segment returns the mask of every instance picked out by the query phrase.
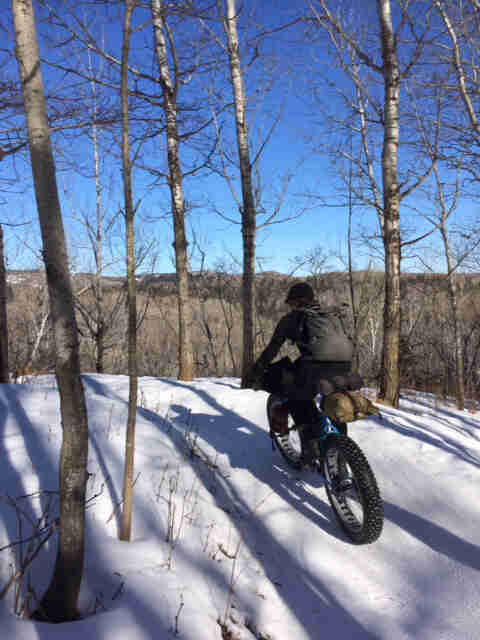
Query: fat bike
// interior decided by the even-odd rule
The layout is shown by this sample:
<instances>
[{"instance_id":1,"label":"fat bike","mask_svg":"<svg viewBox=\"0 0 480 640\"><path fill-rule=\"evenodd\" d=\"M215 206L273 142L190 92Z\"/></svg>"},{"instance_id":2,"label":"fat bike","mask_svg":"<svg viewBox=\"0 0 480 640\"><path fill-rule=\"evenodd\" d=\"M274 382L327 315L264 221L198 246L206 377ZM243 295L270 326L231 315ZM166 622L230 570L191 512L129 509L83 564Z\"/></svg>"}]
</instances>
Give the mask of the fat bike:
<instances>
[{"instance_id":1,"label":"fat bike","mask_svg":"<svg viewBox=\"0 0 480 640\"><path fill-rule=\"evenodd\" d=\"M286 400L275 394L270 394L267 401L267 413L272 440L289 466L298 471L308 469L319 473L323 476L327 497L341 527L353 543L361 545L375 542L381 534L383 526L383 503L374 474L364 454L359 447L347 434L346 424L337 428L330 419L319 411L318 422L308 427L313 435L308 441L308 457L302 447L302 439L292 418L288 415L288 429L281 433L276 430L275 417L280 407L287 407ZM321 398L317 397L317 406L321 407Z\"/></svg>"}]
</instances>

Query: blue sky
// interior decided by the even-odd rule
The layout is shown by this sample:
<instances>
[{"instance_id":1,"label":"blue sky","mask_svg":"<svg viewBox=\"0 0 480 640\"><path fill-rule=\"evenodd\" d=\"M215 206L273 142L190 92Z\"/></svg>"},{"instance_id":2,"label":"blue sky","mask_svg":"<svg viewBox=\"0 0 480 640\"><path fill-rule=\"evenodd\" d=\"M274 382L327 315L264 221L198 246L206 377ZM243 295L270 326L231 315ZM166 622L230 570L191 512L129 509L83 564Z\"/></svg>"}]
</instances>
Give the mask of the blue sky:
<instances>
[{"instance_id":1,"label":"blue sky","mask_svg":"<svg viewBox=\"0 0 480 640\"><path fill-rule=\"evenodd\" d=\"M311 99L312 80L319 80L320 73L330 74L340 86L343 81L327 57L320 56L316 65L312 65L313 56L321 50L309 48L301 42L302 30L293 30L283 35L275 48L265 42L262 51L272 53L276 60L274 88L249 116L253 156L273 117L282 110L282 117L262 156L259 166L264 193L263 203L268 212L276 205L283 178L288 172L292 177L278 219L301 215L283 223L270 226L258 232L257 255L262 269L289 273L292 269L295 258L321 247L325 254L333 254L327 264L333 269L342 267L336 256L346 252L348 208L340 206L345 197L338 191L339 181L326 154L314 153L311 147L335 140L334 133L326 128L319 105ZM212 210L212 205L229 217L239 218L234 201L224 180L217 175L186 178L184 184L186 200L194 206L188 220L192 248L195 239L206 256L204 267L213 268L220 260L229 265L236 261L239 269L242 254L240 225L227 222ZM84 226L78 223L78 212L88 210L92 216L95 210L95 181L66 170L65 164L73 155L92 171L92 144L72 138L61 154L57 152L58 180L64 218L74 270L90 270L93 266L93 258L87 244ZM14 189L4 194L0 215L3 222L28 222L25 227L4 227L9 268L30 268L38 265L40 240L29 167L20 160L16 160L21 178ZM137 235L139 246L153 242L154 269L158 272L173 271L172 226L168 211L170 196L165 186L150 188L151 180L141 172L135 172L135 199L142 199L137 216ZM105 156L102 171L103 203L110 216L122 206L121 176L116 160ZM110 239L114 257L109 272L120 273L124 270L122 225L118 222ZM289 3L272 1L258 6L272 25L282 17L291 18L293 9ZM378 226L374 210L354 209L357 240L360 229L374 233ZM381 251L375 254L360 240L355 246L354 256L357 268L365 268L374 255L377 268L381 268ZM264 64L269 65L270 59L260 57L247 78L247 94L252 97L261 84ZM107 28L107 44L118 56L120 43L118 23ZM149 47L147 31L133 49L134 61L140 63ZM160 165L165 161L164 142L159 142L148 151ZM58 73L43 66L47 87L58 86L61 82ZM340 104L324 83L320 98L330 107ZM235 145L232 120L224 142L225 146ZM425 223L417 212L408 215L420 231ZM223 84L223 101L231 100L230 88ZM192 254L192 269L198 268L200 253ZM153 261L149 260L139 270L149 270ZM421 206L421 195L417 194L414 205ZM381 152L381 140L377 139L377 155ZM238 194L240 189L237 172L235 184ZM188 98L189 83L182 89ZM406 260L405 268L412 267Z\"/></svg>"},{"instance_id":2,"label":"blue sky","mask_svg":"<svg viewBox=\"0 0 480 640\"><path fill-rule=\"evenodd\" d=\"M275 114L282 108L283 115L260 161L262 183L265 187L265 205L267 209L276 206L283 176L291 172L292 178L278 219L300 216L280 224L275 224L259 231L257 255L263 269L290 272L293 259L319 246L324 247L325 252L336 251L345 240L346 226L346 212L341 209L323 208L305 198L307 193L320 193L329 199L336 199L332 189L332 173L326 159L312 153L311 144L305 139L311 134L306 115L305 94L297 98L292 77L282 71L276 79L277 85L250 122L252 137L252 157L256 151L259 140L269 125L268 112ZM188 223L201 247L207 254L205 267L212 268L219 261L230 263L241 260L241 230L239 225L230 223L214 213L211 204L228 216L239 219L234 200L224 180L220 176L187 178L184 183L186 199L195 205ZM62 209L74 268L79 271L93 268L93 258L88 247L84 228L77 220L80 211L95 211L95 185L93 180L65 170L65 163L73 152L91 172L93 152L91 145L84 139L56 154L58 172L57 179L62 202ZM21 193L14 191L6 194L0 212L6 221L12 222L12 204L15 203L14 222L26 222L26 227L6 228L7 255L10 268L30 268L37 265L40 246L36 209L29 167L24 165L22 172ZM148 190L149 180L140 172L136 172L135 197L143 199L137 215L137 234L140 244L155 239L155 271L169 271L173 269L171 220L167 213L170 195L165 187ZM105 158L102 177L104 185L113 181L113 188L105 191L103 204L111 213L122 206L122 188L118 164ZM121 256L123 252L122 225L118 224L112 242L116 258L110 272L123 271ZM59 84L58 74L44 66L44 76L47 87ZM256 80L247 78L247 94ZM198 267L198 255L193 254L192 268ZM240 192L238 178L234 187ZM235 139L229 134L229 141L233 144ZM118 40L118 33L111 38ZM150 268L148 261L144 268Z\"/></svg>"}]
</instances>

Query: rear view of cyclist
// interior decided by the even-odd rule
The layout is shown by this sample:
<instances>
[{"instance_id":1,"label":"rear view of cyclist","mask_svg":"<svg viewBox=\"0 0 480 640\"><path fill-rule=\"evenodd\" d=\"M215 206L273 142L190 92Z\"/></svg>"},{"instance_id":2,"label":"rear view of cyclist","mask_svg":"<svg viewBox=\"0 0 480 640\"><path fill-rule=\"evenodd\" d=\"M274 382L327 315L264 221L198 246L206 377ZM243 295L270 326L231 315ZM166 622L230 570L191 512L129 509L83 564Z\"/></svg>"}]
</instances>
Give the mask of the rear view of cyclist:
<instances>
[{"instance_id":1,"label":"rear view of cyclist","mask_svg":"<svg viewBox=\"0 0 480 640\"><path fill-rule=\"evenodd\" d=\"M312 426L318 419L318 410L314 399L319 391L319 382L338 376L346 376L351 372L352 344L343 327L340 308L323 308L315 299L312 287L306 282L301 282L291 286L285 302L292 309L280 319L269 343L256 362L251 373L252 380L262 379L268 367L277 355L286 340L294 342L301 354L294 364L292 383L274 390L288 398L288 406L279 408L279 414L274 416L275 430L285 433L288 428L288 412L291 414L300 434L304 462L308 463L309 451L308 442L314 435Z\"/></svg>"}]
</instances>

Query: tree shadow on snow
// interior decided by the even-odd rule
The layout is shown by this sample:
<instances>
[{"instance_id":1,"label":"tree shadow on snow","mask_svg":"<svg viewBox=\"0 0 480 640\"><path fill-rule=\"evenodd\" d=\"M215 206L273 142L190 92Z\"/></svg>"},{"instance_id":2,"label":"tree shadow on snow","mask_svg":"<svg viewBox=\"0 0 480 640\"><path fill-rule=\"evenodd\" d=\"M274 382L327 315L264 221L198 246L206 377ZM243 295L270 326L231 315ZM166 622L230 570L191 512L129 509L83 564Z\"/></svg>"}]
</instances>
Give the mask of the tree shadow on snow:
<instances>
[{"instance_id":1,"label":"tree shadow on snow","mask_svg":"<svg viewBox=\"0 0 480 640\"><path fill-rule=\"evenodd\" d=\"M379 640L377 636L365 629L340 602L322 580L320 574L309 568L308 558L301 562L272 532L256 511L255 505L248 504L241 492L228 477L192 459L191 467L207 490L212 494L218 507L228 512L242 539L244 547L257 558L277 595L304 629L307 637L318 638L319 628L332 631L339 637L361 640ZM292 475L278 452L272 452L268 432L222 405L208 393L182 383L177 386L189 389L216 411L217 415L192 414L188 406L178 405L169 408L178 416L166 419L146 409L138 408L139 415L159 428L178 445L184 442L185 418L198 429L200 436L219 452L229 458L232 468L244 468L281 497L284 502L318 527L319 546L324 533L343 540L332 511L314 492L324 492L319 477L307 477L308 482ZM151 594L145 597L133 587L129 589L128 575L126 581L127 595L108 607L116 615L125 615L127 621L133 621L146 637L158 637L172 633L175 612L170 612L171 618L154 606ZM186 559L220 588L221 593L228 594L228 579L210 558L188 553L180 545L175 549L176 554L184 554ZM118 584L119 577L110 575L111 561L105 561L103 548L87 545L93 573L84 579L102 582L108 581L113 591ZM96 394L125 404L125 399L91 376L84 376L84 385ZM100 637L111 631L108 613L96 616L95 622L87 620L86 631ZM250 605L251 597L242 602L241 591L233 597L241 610L248 610L253 624L260 613ZM51 625L35 624L38 638L49 638L51 633ZM147 519L153 504L138 504L138 497L135 508L137 514ZM183 632L180 618L180 634L187 640L193 640L197 635ZM93 440L98 459L104 455ZM158 521L152 522L149 531L158 530ZM103 461L102 472L108 475L108 463ZM260 598L258 608L265 609L265 603ZM193 587L187 596L194 599L195 595ZM71 625L62 625L67 634ZM188 456L188 448L184 447L183 455ZM113 485L110 489L113 498L115 491ZM81 620L74 629L81 627Z\"/></svg>"},{"instance_id":2,"label":"tree shadow on snow","mask_svg":"<svg viewBox=\"0 0 480 640\"><path fill-rule=\"evenodd\" d=\"M471 543L463 539L452 533L443 527L417 514L412 513L395 504L384 502L385 518L393 522L399 527L418 539L433 550L466 566L480 571L480 546Z\"/></svg>"},{"instance_id":3,"label":"tree shadow on snow","mask_svg":"<svg viewBox=\"0 0 480 640\"><path fill-rule=\"evenodd\" d=\"M304 627L309 637L317 637L319 623L326 629L334 630L335 635L361 639L372 639L377 637L364 628L340 603L317 575L308 569L308 558L304 564L299 562L285 545L273 535L256 510L258 506L248 504L234 484L221 474L216 474L216 483L212 485L212 471L199 464L191 466L206 488L213 496L218 507L229 513L242 537L242 542L258 560L278 595L296 618ZM190 415L189 428L194 424L200 436L220 454L228 457L232 469L246 469L260 482L269 487L289 506L319 528L319 544L323 532L344 542L349 542L339 527L332 510L326 500L320 476L309 473L300 475L290 471L278 452L272 452L270 437L266 431L234 411L223 406L207 392L194 386L167 379L168 384L190 390L216 411L216 415L190 412L189 408L182 405L172 405L170 409L182 419L182 415ZM279 574L283 583L279 584ZM281 567L281 571L274 568Z\"/></svg>"},{"instance_id":4,"label":"tree shadow on snow","mask_svg":"<svg viewBox=\"0 0 480 640\"><path fill-rule=\"evenodd\" d=\"M389 428L406 437L416 439L422 442L443 450L480 469L480 458L469 450L467 446L462 445L451 436L446 435L445 430L446 425L442 423L443 430L437 432L432 424L433 420L430 418L426 424L415 418L414 414L409 414L408 418L382 408L383 424L384 428ZM448 427L458 432L457 426L448 423ZM461 435L465 435L465 431L461 431ZM406 421L409 424L401 424ZM472 436L468 432L467 436Z\"/></svg>"},{"instance_id":5,"label":"tree shadow on snow","mask_svg":"<svg viewBox=\"0 0 480 640\"><path fill-rule=\"evenodd\" d=\"M400 404L400 409L406 412L410 415L423 417L430 421L434 419L444 426L462 435L466 435L476 440L480 440L480 421L465 411L463 413L455 408L450 408L441 403L437 408L434 404L434 400L430 400L426 398L411 396L413 397L405 396L406 400L425 409L420 411L415 408L403 408Z\"/></svg>"},{"instance_id":6,"label":"tree shadow on snow","mask_svg":"<svg viewBox=\"0 0 480 640\"><path fill-rule=\"evenodd\" d=\"M185 406L172 404L169 408L178 415L172 420L179 430L191 429L190 438L195 438L196 433L219 453L218 465L222 467L222 456L228 457L228 467L234 469L243 469L248 471L260 482L274 491L289 505L333 537L343 540L347 539L339 529L332 511L326 501L321 476L312 472L297 472L290 468L277 451L273 451L269 435L257 425L240 416L234 411L223 407L210 395L197 389L191 388L213 407L219 411L217 415L193 413ZM221 508L241 512L241 505L235 503L228 493L227 502ZM189 420L187 425L183 420Z\"/></svg>"},{"instance_id":7,"label":"tree shadow on snow","mask_svg":"<svg viewBox=\"0 0 480 640\"><path fill-rule=\"evenodd\" d=\"M103 450L99 444L95 430L91 425L93 421L98 422L95 416L89 416L89 443L96 456L99 467L106 484L113 509L113 514L118 530L120 529L122 513L120 508L122 489L120 485L116 486L111 474L112 470L122 468L124 459L120 460L114 443L110 443L104 432L99 439L104 448L108 442L108 451ZM82 379L86 393L91 392L95 395L105 399L110 399L115 402L117 408L123 406L125 410L120 427L123 435L125 433L127 420L128 402L121 394L116 392L111 386L102 382L100 376L84 374ZM152 503L141 500L141 496L135 495L135 515L141 517L145 527L158 531L159 535L165 533L158 530L158 523L152 515ZM137 406L137 415L152 423L166 433L171 429L171 424L162 417L155 413ZM106 428L107 418L105 418L105 424L100 424L98 428L102 431Z\"/></svg>"},{"instance_id":8,"label":"tree shadow on snow","mask_svg":"<svg viewBox=\"0 0 480 640\"><path fill-rule=\"evenodd\" d=\"M21 539L25 540L33 534L40 515L52 501L53 492L58 491L58 462L47 447L39 429L24 409L21 399L23 394L31 398L33 393L30 388L23 389L21 385L0 385L0 454L2 486L0 490L0 509L7 539L0 540L1 547ZM34 563L34 569L37 578L41 575L43 584L50 573L53 563L55 545L49 542L47 553L41 553ZM18 570L19 566L19 551L26 551L28 542L14 547ZM53 497L50 514L50 520L57 516L57 506ZM0 590L4 585L7 575L0 575ZM11 505L10 498L17 505L18 510ZM19 443L12 446L11 441L17 439ZM24 449L23 456L17 455ZM16 465L12 460L18 460Z\"/></svg>"}]
</instances>

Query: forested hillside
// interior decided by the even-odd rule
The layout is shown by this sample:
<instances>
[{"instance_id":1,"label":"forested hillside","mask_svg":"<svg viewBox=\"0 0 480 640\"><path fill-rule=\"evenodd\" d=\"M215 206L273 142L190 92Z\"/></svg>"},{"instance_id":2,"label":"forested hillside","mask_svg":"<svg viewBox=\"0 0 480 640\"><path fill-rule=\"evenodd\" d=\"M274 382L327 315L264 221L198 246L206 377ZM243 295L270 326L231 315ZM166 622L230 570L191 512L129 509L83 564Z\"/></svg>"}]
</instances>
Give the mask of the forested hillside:
<instances>
[{"instance_id":1,"label":"forested hillside","mask_svg":"<svg viewBox=\"0 0 480 640\"><path fill-rule=\"evenodd\" d=\"M402 279L402 298L403 320L401 351L402 385L446 394L454 393L455 373L452 324L445 276L441 274L403 274ZM219 272L192 273L190 283L193 301L193 327L196 376L239 375L241 348L241 278L237 275ZM382 341L383 273L366 271L353 273L355 320L350 297L350 281L347 273L324 273L308 278L313 285L320 301L328 305L348 302L349 331L352 336L357 332L357 366L366 379L373 382L378 375ZM25 372L45 372L53 369L53 346L49 329L46 292L44 278L41 271L23 272L9 272L9 310L11 367L16 376ZM137 279L140 321L139 342L139 375L177 376L177 317L175 276L171 274L147 274ZM471 274L458 277L459 305L464 331L464 356L467 396L475 398L480 374L480 275ZM107 310L105 373L126 374L126 344L125 283L122 278L104 278L105 302ZM287 308L284 303L286 293L295 278L272 272L256 276L256 347L257 353L267 344L276 323ZM74 275L83 371L95 371L94 298L92 291L93 276L89 274ZM294 357L296 350L287 347L285 351Z\"/></svg>"}]
</instances>

